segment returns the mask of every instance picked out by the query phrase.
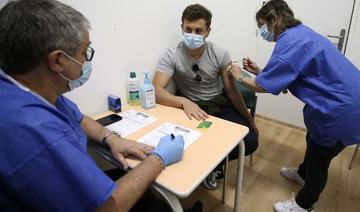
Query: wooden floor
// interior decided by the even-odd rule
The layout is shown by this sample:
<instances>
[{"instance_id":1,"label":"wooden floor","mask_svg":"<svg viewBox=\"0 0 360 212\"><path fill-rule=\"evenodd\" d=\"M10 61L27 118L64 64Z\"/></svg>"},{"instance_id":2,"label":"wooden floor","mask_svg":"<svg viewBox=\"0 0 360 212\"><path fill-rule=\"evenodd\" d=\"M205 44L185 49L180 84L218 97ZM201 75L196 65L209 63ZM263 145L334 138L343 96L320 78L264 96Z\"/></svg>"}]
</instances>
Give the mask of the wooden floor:
<instances>
[{"instance_id":1,"label":"wooden floor","mask_svg":"<svg viewBox=\"0 0 360 212\"><path fill-rule=\"evenodd\" d=\"M305 131L282 125L260 117L256 117L256 122L260 132L260 146L253 156L254 162L252 166L249 165L249 158L247 157L245 161L243 188L241 196L241 212L265 212L272 211L273 203L279 200L289 199L292 192L297 192L300 187L296 184L286 179L279 175L279 169L283 166L296 166L302 161L305 148ZM348 147L333 160L329 170L329 174L328 183L319 200L315 207L315 212L360 212L360 154L355 160L352 170L348 170L348 165L355 148ZM204 207L204 211L233 211L235 180L235 174L236 166L235 162L230 162L229 168L226 198L226 202L223 206L221 203L221 193L222 189L211 191L205 189L200 185L188 198L181 200L184 208L189 208L196 200L202 200ZM220 181L220 189L222 186L222 181Z\"/></svg>"}]
</instances>

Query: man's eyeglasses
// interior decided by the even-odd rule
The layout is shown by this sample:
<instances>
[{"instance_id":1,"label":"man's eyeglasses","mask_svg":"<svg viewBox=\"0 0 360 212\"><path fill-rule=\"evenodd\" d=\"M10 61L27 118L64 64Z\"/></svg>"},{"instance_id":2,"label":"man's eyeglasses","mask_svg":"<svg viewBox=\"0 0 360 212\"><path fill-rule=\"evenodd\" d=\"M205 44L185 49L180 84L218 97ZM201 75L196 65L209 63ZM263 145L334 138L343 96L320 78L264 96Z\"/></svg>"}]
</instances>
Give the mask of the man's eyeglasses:
<instances>
[{"instance_id":1,"label":"man's eyeglasses","mask_svg":"<svg viewBox=\"0 0 360 212\"><path fill-rule=\"evenodd\" d=\"M86 61L91 61L93 58L95 51L92 47L88 46L86 50L85 57Z\"/></svg>"},{"instance_id":2,"label":"man's eyeglasses","mask_svg":"<svg viewBox=\"0 0 360 212\"><path fill-rule=\"evenodd\" d=\"M198 72L200 69L198 65L196 64L195 64L191 67L192 71L194 71L196 74L195 79L197 82L201 82L202 80L201 74L200 76L198 73Z\"/></svg>"}]
</instances>

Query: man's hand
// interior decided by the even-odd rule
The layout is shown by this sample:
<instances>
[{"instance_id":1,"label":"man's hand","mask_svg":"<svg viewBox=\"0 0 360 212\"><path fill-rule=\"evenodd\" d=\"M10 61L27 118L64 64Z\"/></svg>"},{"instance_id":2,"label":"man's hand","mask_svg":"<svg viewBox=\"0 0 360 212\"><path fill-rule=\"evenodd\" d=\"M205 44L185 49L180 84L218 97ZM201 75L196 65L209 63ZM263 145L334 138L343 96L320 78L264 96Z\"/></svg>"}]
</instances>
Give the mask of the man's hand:
<instances>
[{"instance_id":1,"label":"man's hand","mask_svg":"<svg viewBox=\"0 0 360 212\"><path fill-rule=\"evenodd\" d=\"M144 160L149 152L153 150L153 147L149 146L145 144L139 143L135 141L125 139L120 137L116 135L109 137L107 144L108 144L115 159L117 159L124 168L125 170L128 168L128 164L124 157L133 156L141 160Z\"/></svg>"},{"instance_id":2,"label":"man's hand","mask_svg":"<svg viewBox=\"0 0 360 212\"><path fill-rule=\"evenodd\" d=\"M186 99L184 99L183 103L182 101L182 106L185 113L191 121L192 117L199 121L202 120L206 120L209 116L206 112L201 109L198 105L190 100Z\"/></svg>"}]
</instances>

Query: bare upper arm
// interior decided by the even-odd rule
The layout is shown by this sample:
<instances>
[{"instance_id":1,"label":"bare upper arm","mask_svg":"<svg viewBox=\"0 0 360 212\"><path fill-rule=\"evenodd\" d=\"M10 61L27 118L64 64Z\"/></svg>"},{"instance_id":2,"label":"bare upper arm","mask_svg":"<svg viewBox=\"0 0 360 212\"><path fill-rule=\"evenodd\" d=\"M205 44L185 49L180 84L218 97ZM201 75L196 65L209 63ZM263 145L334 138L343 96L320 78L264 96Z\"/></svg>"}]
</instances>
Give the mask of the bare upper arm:
<instances>
[{"instance_id":1,"label":"bare upper arm","mask_svg":"<svg viewBox=\"0 0 360 212\"><path fill-rule=\"evenodd\" d=\"M231 66L231 61L226 68L222 70L221 71L221 75L223 83L225 90L227 93L232 92L236 90L236 88L232 75L229 75L227 72L227 68L230 64Z\"/></svg>"},{"instance_id":2,"label":"bare upper arm","mask_svg":"<svg viewBox=\"0 0 360 212\"><path fill-rule=\"evenodd\" d=\"M157 89L160 88L166 88L169 84L172 78L171 76L170 78L170 76L159 71L156 71L155 75L153 79L153 84Z\"/></svg>"}]
</instances>

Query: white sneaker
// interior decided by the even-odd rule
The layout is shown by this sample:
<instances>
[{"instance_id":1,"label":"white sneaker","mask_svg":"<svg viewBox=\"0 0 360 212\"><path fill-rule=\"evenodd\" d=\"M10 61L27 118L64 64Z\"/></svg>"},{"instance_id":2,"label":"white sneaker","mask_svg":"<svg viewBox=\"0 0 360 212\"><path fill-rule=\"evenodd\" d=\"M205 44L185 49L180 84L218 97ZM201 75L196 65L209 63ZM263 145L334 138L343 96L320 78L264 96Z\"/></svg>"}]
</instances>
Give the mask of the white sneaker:
<instances>
[{"instance_id":1,"label":"white sneaker","mask_svg":"<svg viewBox=\"0 0 360 212\"><path fill-rule=\"evenodd\" d=\"M311 208L312 209L305 209L301 207L296 203L295 198L296 194L294 193L292 193L292 198L289 200L284 201L280 202L276 202L273 207L276 212L313 212L315 211Z\"/></svg>"},{"instance_id":2,"label":"white sneaker","mask_svg":"<svg viewBox=\"0 0 360 212\"><path fill-rule=\"evenodd\" d=\"M286 178L296 182L297 183L302 186L306 185L305 184L305 181L303 179L298 173L298 168L294 167L282 167L280 170L280 174Z\"/></svg>"}]
</instances>

